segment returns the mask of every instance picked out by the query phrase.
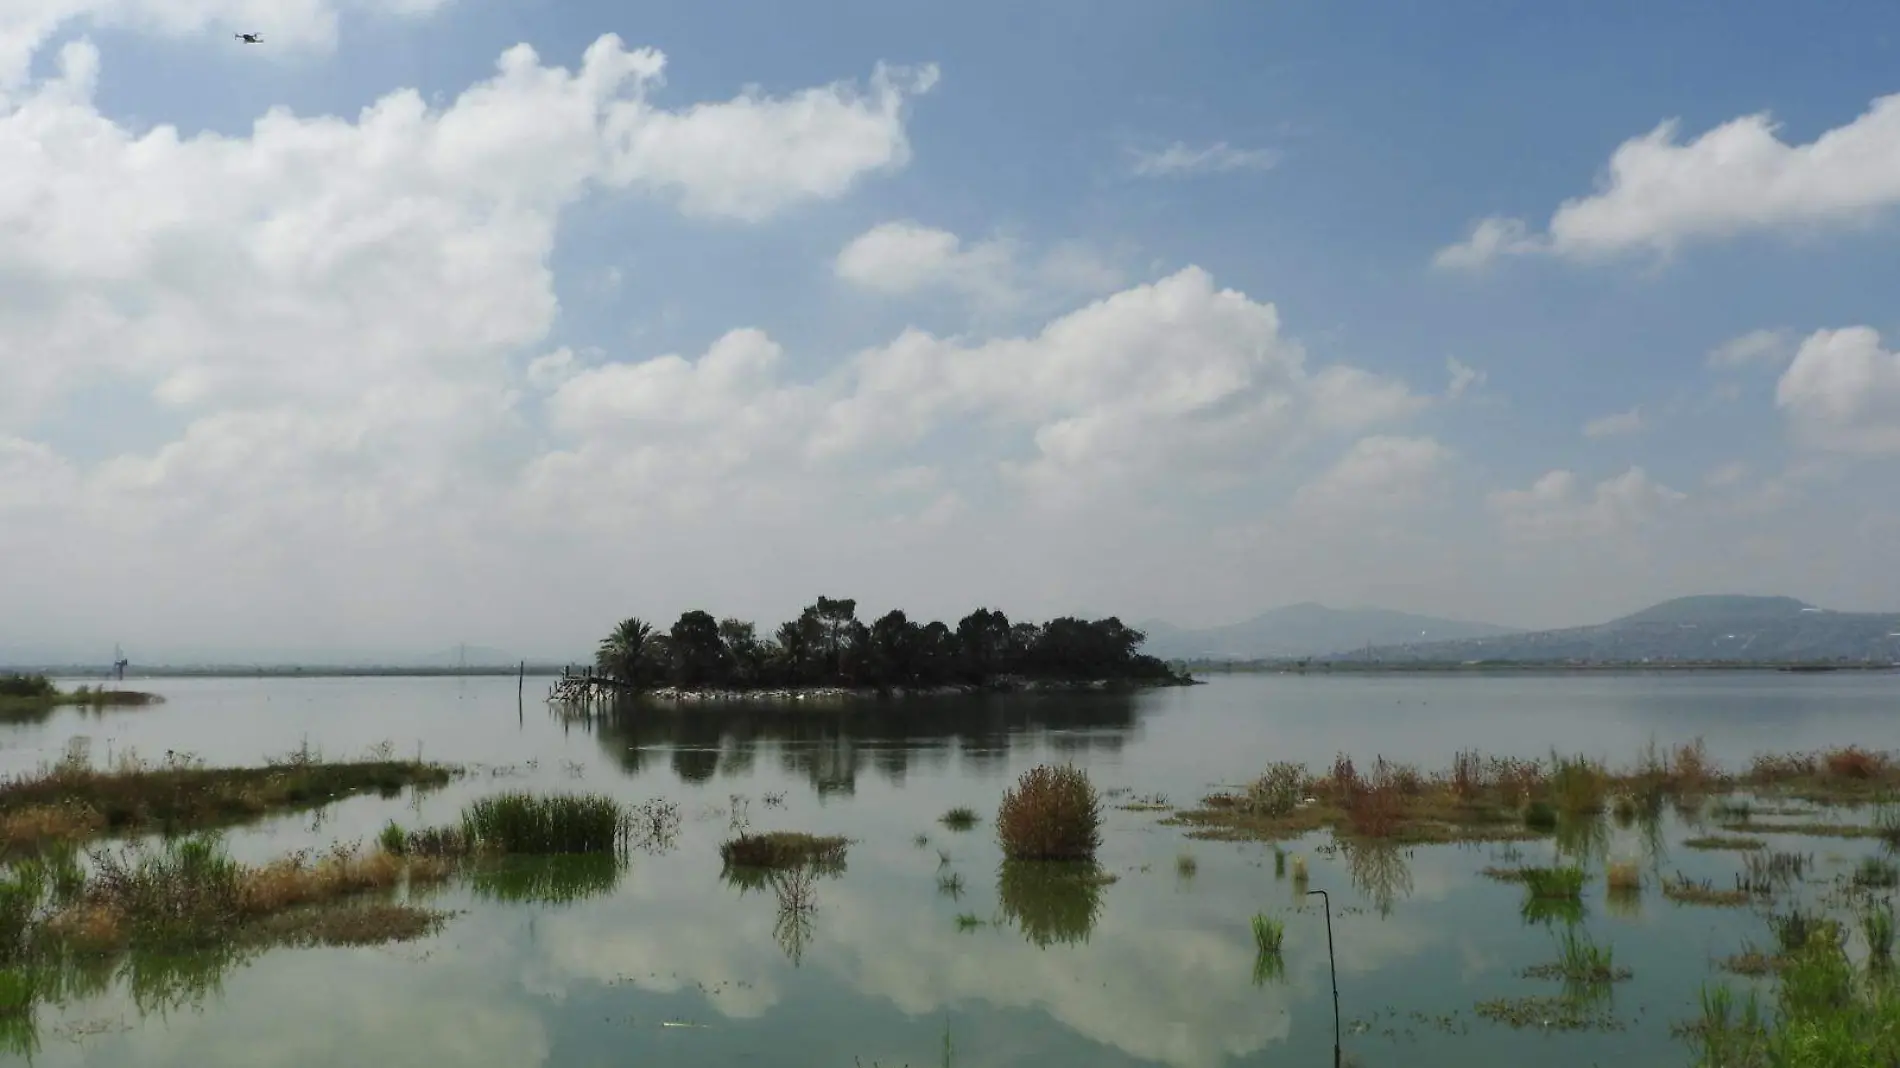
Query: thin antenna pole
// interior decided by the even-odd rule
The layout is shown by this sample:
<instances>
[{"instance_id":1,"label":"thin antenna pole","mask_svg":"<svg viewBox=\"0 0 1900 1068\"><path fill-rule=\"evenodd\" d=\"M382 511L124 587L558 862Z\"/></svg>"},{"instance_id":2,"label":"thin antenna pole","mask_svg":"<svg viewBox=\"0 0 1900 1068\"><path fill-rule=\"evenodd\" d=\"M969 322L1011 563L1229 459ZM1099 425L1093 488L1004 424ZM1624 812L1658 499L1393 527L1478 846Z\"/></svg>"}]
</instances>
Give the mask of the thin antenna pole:
<instances>
[{"instance_id":1,"label":"thin antenna pole","mask_svg":"<svg viewBox=\"0 0 1900 1068\"><path fill-rule=\"evenodd\" d=\"M1341 1052L1339 997L1337 983L1336 960L1334 953L1333 936L1330 915L1330 898L1326 891L1321 889L1307 891L1308 896L1316 894L1322 896L1325 914L1335 1020L1334 1068L1341 1068L1342 1061Z\"/></svg>"}]
</instances>

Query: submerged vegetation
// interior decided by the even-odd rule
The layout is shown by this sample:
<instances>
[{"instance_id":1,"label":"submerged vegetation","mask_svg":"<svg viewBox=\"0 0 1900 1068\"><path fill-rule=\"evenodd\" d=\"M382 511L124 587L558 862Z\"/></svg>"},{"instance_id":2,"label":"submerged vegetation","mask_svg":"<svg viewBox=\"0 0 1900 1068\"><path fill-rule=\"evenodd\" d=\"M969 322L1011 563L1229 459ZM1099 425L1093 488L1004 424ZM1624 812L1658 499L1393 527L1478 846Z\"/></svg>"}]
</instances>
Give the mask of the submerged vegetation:
<instances>
[{"instance_id":1,"label":"submerged vegetation","mask_svg":"<svg viewBox=\"0 0 1900 1068\"><path fill-rule=\"evenodd\" d=\"M409 786L434 786L448 782L452 772L445 767L413 761L378 760L329 764L306 753L260 768L207 768L175 755L159 766L140 761L132 754L122 755L113 769L94 769L86 745L75 743L62 760L35 773L0 781L0 845L32 849L52 842L78 841L104 834L127 835L161 830L173 832L214 828L281 812L321 805L365 792L392 795Z\"/></svg>"},{"instance_id":2,"label":"submerged vegetation","mask_svg":"<svg viewBox=\"0 0 1900 1068\"><path fill-rule=\"evenodd\" d=\"M770 636L761 636L753 623L696 610L686 612L664 633L640 618L624 619L598 646L594 668L605 680L628 689L730 690L739 691L797 687L914 688L993 685L1010 678L1056 682L1114 681L1169 684L1187 681L1160 659L1137 652L1146 636L1113 617L1092 621L1064 616L1044 624L1011 621L1001 612L978 608L952 627L940 622L919 624L897 609L867 625L856 618L856 600L820 597L794 620L782 624Z\"/></svg>"},{"instance_id":3,"label":"submerged vegetation","mask_svg":"<svg viewBox=\"0 0 1900 1068\"><path fill-rule=\"evenodd\" d=\"M849 843L846 838L833 836L816 836L808 833L779 831L760 834L742 834L721 844L720 855L725 864L731 867L770 870L790 870L809 866L820 870L834 872L843 870Z\"/></svg>"},{"instance_id":4,"label":"submerged vegetation","mask_svg":"<svg viewBox=\"0 0 1900 1068\"><path fill-rule=\"evenodd\" d=\"M1877 801L1900 790L1900 764L1886 754L1854 747L1804 754L1756 757L1745 771L1730 773L1716 767L1699 739L1664 754L1652 748L1622 771L1592 760L1553 753L1547 761L1527 761L1460 751L1449 770L1432 774L1378 756L1367 770L1342 753L1327 773L1313 774L1303 765L1277 761L1245 789L1210 795L1195 809L1176 812L1169 822L1189 827L1194 838L1281 841L1327 827L1344 836L1409 842L1496 841L1553 836L1565 854L1581 857L1604 846L1601 821L1607 809L1622 826L1649 823L1671 802L1689 819L1707 797L1739 792L1842 806ZM1685 843L1699 849L1760 849L1763 834L1888 838L1900 845L1900 806L1881 806L1871 823L1756 822L1743 801L1727 800L1719 805L1728 836L1704 836Z\"/></svg>"},{"instance_id":5,"label":"submerged vegetation","mask_svg":"<svg viewBox=\"0 0 1900 1068\"><path fill-rule=\"evenodd\" d=\"M1013 860L1083 861L1092 859L1100 843L1101 803L1086 773L1076 767L1043 765L1025 772L1014 787L1006 792L996 818L998 837L1006 858Z\"/></svg>"}]
</instances>

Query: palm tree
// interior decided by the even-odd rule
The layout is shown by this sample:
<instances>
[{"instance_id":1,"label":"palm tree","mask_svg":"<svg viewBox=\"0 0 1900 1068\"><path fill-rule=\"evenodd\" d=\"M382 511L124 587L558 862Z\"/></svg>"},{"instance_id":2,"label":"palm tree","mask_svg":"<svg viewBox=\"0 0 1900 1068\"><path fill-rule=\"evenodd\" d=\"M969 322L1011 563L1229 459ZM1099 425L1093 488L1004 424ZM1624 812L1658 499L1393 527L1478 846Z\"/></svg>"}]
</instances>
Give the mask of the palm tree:
<instances>
[{"instance_id":1,"label":"palm tree","mask_svg":"<svg viewBox=\"0 0 1900 1068\"><path fill-rule=\"evenodd\" d=\"M618 624L612 633L600 643L596 655L596 666L609 677L631 685L638 682L642 656L653 634L652 626L636 617L629 617Z\"/></svg>"}]
</instances>

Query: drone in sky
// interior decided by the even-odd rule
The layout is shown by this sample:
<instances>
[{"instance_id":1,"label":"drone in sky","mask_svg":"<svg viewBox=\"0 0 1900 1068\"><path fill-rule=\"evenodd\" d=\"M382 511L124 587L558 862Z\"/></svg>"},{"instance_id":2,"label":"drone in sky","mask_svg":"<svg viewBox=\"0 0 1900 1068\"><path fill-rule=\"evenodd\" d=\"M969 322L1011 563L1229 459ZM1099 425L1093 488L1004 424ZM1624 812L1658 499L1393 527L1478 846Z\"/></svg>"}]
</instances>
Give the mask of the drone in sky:
<instances>
[{"instance_id":1,"label":"drone in sky","mask_svg":"<svg viewBox=\"0 0 1900 1068\"><path fill-rule=\"evenodd\" d=\"M258 44L263 43L263 36L259 33L239 33L234 36L246 44Z\"/></svg>"}]
</instances>

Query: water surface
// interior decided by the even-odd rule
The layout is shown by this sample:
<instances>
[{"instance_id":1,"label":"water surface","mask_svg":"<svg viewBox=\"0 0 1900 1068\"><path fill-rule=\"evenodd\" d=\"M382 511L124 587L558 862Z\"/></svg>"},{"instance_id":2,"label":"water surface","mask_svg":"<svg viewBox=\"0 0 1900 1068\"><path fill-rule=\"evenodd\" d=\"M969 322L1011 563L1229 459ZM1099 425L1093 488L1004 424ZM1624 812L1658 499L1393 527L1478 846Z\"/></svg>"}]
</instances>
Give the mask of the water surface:
<instances>
[{"instance_id":1,"label":"water surface","mask_svg":"<svg viewBox=\"0 0 1900 1068\"><path fill-rule=\"evenodd\" d=\"M1716 759L1734 765L1753 753L1849 744L1900 749L1899 678L1857 673L1530 677L1217 677L1207 686L1142 694L940 699L817 714L700 708L678 715L557 716L540 702L544 680L518 705L515 679L191 679L139 682L169 698L159 707L92 714L68 708L40 722L0 727L0 771L30 770L85 735L95 759L189 753L215 764L247 764L306 745L336 759L374 749L469 765L468 776L427 796L357 800L232 831L231 851L250 860L372 835L390 818L411 826L451 821L469 799L501 789L598 790L632 801L674 799L685 820L675 849L644 856L596 896L560 905L506 901L507 887L456 885L434 900L462 913L430 940L380 949L284 950L204 974L169 998L121 983L40 1011L35 1063L121 1065L941 1064L980 1065L1330 1065L1333 1034L1324 920L1261 845L1190 841L1152 813L1111 808L1101 862L1118 879L1097 894L1007 876L986 820L1014 776L1041 761L1077 762L1103 787L1185 803L1286 758L1321 768L1338 752L1444 767L1460 747L1534 758L1554 749L1628 763L1652 737L1661 745L1703 736ZM1521 919L1522 889L1478 876L1487 864L1548 863L1556 845L1426 847L1402 851L1333 850L1325 833L1288 847L1311 866L1310 886L1331 892L1347 1053L1361 1065L1683 1065L1689 1058L1667 1025L1690 1016L1712 960L1766 934L1754 912L1674 905L1655 891L1655 876L1678 871L1728 884L1738 858L1680 848L1690 830L1669 816L1654 842L1632 827L1572 847L1592 862L1584 926L1635 971L1607 1008L1620 1028L1563 1034L1514 1029L1474 1016L1479 1000L1559 991L1517 973L1554 957L1551 929ZM854 838L846 871L818 881L809 923L785 925L770 889L746 891L722 881L717 849L736 813L752 830L799 829ZM1284 975L1257 985L1249 919L1261 911L1287 921ZM1652 881L1635 911L1609 907L1600 872L1611 855L1641 859ZM1803 839L1827 879L1867 849L1860 843ZM959 803L986 815L976 831L951 833L937 817Z\"/></svg>"}]
</instances>

